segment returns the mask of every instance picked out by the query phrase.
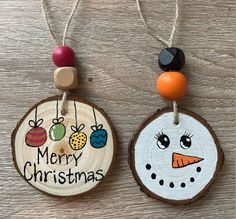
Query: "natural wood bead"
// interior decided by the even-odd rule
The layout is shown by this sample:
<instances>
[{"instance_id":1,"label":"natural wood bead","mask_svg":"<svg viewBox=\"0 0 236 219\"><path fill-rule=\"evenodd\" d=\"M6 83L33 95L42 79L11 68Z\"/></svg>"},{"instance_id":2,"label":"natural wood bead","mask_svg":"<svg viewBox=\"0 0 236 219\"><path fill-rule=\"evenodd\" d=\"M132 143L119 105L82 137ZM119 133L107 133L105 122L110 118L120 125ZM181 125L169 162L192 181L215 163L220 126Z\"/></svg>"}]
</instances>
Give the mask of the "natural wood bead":
<instances>
[{"instance_id":1,"label":"natural wood bead","mask_svg":"<svg viewBox=\"0 0 236 219\"><path fill-rule=\"evenodd\" d=\"M74 89L78 87L78 78L77 69L73 67L60 67L56 69L54 73L54 83L56 88L61 90L65 90Z\"/></svg>"}]
</instances>

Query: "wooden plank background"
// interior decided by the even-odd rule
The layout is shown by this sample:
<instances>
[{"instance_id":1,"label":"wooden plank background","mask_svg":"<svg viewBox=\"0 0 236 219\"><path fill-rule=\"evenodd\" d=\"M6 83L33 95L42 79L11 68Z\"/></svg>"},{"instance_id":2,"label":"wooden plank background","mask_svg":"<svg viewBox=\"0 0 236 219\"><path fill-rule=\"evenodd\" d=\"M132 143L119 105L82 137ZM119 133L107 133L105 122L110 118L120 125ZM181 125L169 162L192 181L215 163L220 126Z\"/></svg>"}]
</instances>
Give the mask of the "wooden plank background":
<instances>
[{"instance_id":1,"label":"wooden plank background","mask_svg":"<svg viewBox=\"0 0 236 219\"><path fill-rule=\"evenodd\" d=\"M10 139L11 133L16 123L32 105L42 99L60 93L54 87L52 79L55 67L50 58L54 45L42 17L40 0L0 0L0 89L1 95L0 114L1 122L0 137L1 141L0 160L0 218L7 218L169 218L233 218L235 209L235 109L235 69L236 65L235 50L236 0L181 0L180 11L180 18L174 43L185 51L187 63L183 71L187 74L189 82L189 93L179 104L183 107L196 112L206 118L215 130L220 140L225 153L225 162L222 172L206 197L189 206L172 206L153 200L140 191L132 175L128 165L128 143L140 123L158 108L168 105L157 94L155 90L155 80L160 70L157 63L157 54L164 46L150 37L145 32L136 10L135 0L90 0L82 1L71 26L68 43L73 47L77 55L80 83L78 95L95 103L106 111L111 118L117 131L119 141L117 161L109 177L95 191L82 198L53 198L45 195L31 187L19 176L13 165L11 153ZM155 32L167 38L169 34L174 13L174 0L143 0L142 5L149 24ZM66 17L70 12L72 1L66 0L52 0L50 4L50 18L57 37L61 39Z\"/></svg>"}]
</instances>

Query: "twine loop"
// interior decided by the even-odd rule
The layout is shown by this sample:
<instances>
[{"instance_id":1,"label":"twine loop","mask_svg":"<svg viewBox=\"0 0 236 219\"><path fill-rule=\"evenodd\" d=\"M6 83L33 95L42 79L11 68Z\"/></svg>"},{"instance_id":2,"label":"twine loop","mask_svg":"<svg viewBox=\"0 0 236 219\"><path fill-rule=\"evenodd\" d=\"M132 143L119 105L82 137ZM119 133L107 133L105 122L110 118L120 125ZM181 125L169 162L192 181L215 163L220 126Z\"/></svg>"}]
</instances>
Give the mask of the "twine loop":
<instances>
[{"instance_id":1,"label":"twine loop","mask_svg":"<svg viewBox=\"0 0 236 219\"><path fill-rule=\"evenodd\" d=\"M179 13L179 4L178 0L175 0L175 16L173 22L172 28L170 36L168 40L166 40L159 35L158 34L156 35L152 32L147 23L144 17L141 9L141 5L140 0L136 0L137 8L140 18L145 28L147 33L156 40L162 43L168 47L171 47L173 43L173 40L175 35L176 29Z\"/></svg>"},{"instance_id":2,"label":"twine loop","mask_svg":"<svg viewBox=\"0 0 236 219\"><path fill-rule=\"evenodd\" d=\"M49 31L52 38L57 46L60 45L51 27L49 20L48 13L46 12L48 7L47 0L41 0L42 4L42 9L43 15ZM62 45L64 46L67 38L68 30L69 32L69 27L70 25L75 12L79 4L80 0L75 0L75 1L70 14L68 18L64 29L62 41Z\"/></svg>"},{"instance_id":3,"label":"twine loop","mask_svg":"<svg viewBox=\"0 0 236 219\"><path fill-rule=\"evenodd\" d=\"M175 0L175 16L173 22L172 28L169 39L167 40L161 37L160 35L156 34L156 35L152 32L147 23L143 15L143 13L141 9L141 5L140 0L136 0L137 8L138 13L141 20L147 33L153 38L158 41L164 44L165 46L170 47L172 46L176 30L177 23L179 15L179 0ZM173 111L174 115L173 122L176 126L177 125L179 124L179 119L178 106L176 101L172 101Z\"/></svg>"},{"instance_id":4,"label":"twine loop","mask_svg":"<svg viewBox=\"0 0 236 219\"><path fill-rule=\"evenodd\" d=\"M179 123L179 117L178 106L176 101L172 101L173 111L173 123L174 125L178 125Z\"/></svg>"},{"instance_id":5,"label":"twine loop","mask_svg":"<svg viewBox=\"0 0 236 219\"><path fill-rule=\"evenodd\" d=\"M63 115L63 116L67 114L67 105L66 105L68 93L69 92L65 91L63 93L61 105L61 115Z\"/></svg>"},{"instance_id":6,"label":"twine loop","mask_svg":"<svg viewBox=\"0 0 236 219\"><path fill-rule=\"evenodd\" d=\"M48 7L47 0L41 0L42 4L42 10L44 18L48 28L50 34L56 45L57 46L61 45L59 44L57 39L51 27L49 20L48 13L46 12ZM68 18L64 29L62 41L62 45L64 46L66 41L70 25L75 12L79 4L80 0L75 0L75 1L70 14ZM66 104L68 93L68 91L63 91L62 101L61 106L61 113L62 115L66 115L67 111Z\"/></svg>"}]
</instances>

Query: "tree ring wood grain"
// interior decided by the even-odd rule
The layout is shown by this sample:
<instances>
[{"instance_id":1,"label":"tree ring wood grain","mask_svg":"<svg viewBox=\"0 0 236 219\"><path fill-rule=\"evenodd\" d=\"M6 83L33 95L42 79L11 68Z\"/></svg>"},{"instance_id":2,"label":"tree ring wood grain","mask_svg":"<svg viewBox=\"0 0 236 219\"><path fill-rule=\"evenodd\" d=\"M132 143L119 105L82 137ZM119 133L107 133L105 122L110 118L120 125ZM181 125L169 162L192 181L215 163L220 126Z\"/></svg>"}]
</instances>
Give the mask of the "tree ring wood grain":
<instances>
[{"instance_id":1,"label":"tree ring wood grain","mask_svg":"<svg viewBox=\"0 0 236 219\"><path fill-rule=\"evenodd\" d=\"M43 100L33 106L23 117L18 123L12 134L11 142L12 146L13 159L16 169L25 180L31 185L37 189L47 194L54 196L65 196L82 195L94 189L106 176L110 170L116 155L116 149L117 139L110 120L103 110L99 108L94 104L88 102L75 96L68 96L67 105L67 113L64 117L60 113L61 96L54 96Z\"/></svg>"},{"instance_id":2,"label":"tree ring wood grain","mask_svg":"<svg viewBox=\"0 0 236 219\"><path fill-rule=\"evenodd\" d=\"M209 189L222 167L224 159L224 155L217 137L210 125L200 116L190 111L182 109L179 110L179 125L173 124L173 108L163 108L155 113L142 124L141 127L134 136L129 146L129 163L134 177L143 192L153 198L172 204L189 204L201 198Z\"/></svg>"}]
</instances>

